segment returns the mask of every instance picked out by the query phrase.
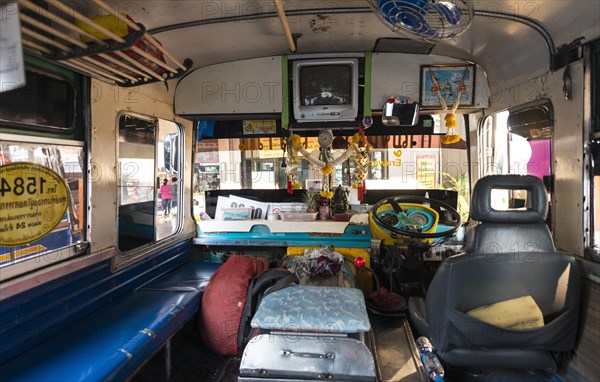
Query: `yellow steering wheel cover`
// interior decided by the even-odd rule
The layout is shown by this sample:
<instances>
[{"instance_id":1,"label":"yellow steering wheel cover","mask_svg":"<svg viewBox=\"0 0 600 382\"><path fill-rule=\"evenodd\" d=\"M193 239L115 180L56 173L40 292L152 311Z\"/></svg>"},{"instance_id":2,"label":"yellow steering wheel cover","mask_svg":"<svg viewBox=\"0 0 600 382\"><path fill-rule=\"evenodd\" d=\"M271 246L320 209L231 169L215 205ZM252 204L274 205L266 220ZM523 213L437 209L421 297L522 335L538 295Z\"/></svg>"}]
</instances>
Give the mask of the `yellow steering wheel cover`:
<instances>
[{"instance_id":1,"label":"yellow steering wheel cover","mask_svg":"<svg viewBox=\"0 0 600 382\"><path fill-rule=\"evenodd\" d=\"M376 211L374 210L369 213L369 223L374 239L381 240L386 244L402 244L412 240L419 240L418 238L412 238L407 236L394 234L380 227L373 218L373 215ZM439 221L439 215L437 211L428 206L417 203L399 203L400 207L405 210L415 210L424 212L430 214L433 218L433 224L427 231L423 231L423 233L431 233L435 232ZM377 209L377 212L389 211L393 211L393 208L390 202L382 205ZM420 239L425 242L431 242L433 239Z\"/></svg>"}]
</instances>

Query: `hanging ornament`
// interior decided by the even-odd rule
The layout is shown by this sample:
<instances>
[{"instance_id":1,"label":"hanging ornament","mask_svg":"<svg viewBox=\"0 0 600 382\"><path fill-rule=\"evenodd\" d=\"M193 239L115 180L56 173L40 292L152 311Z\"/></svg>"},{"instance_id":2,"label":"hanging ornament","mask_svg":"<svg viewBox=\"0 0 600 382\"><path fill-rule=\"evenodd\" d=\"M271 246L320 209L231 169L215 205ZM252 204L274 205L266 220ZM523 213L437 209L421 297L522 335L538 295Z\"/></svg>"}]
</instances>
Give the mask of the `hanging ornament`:
<instances>
[{"instance_id":1,"label":"hanging ornament","mask_svg":"<svg viewBox=\"0 0 600 382\"><path fill-rule=\"evenodd\" d=\"M365 187L364 183L361 183L358 188L357 191L357 198L358 200L361 204L364 203L365 199Z\"/></svg>"},{"instance_id":2,"label":"hanging ornament","mask_svg":"<svg viewBox=\"0 0 600 382\"><path fill-rule=\"evenodd\" d=\"M333 169L334 168L330 165L328 164L324 166L320 168L320 170L323 175L328 175L332 173Z\"/></svg>"},{"instance_id":3,"label":"hanging ornament","mask_svg":"<svg viewBox=\"0 0 600 382\"><path fill-rule=\"evenodd\" d=\"M460 141L460 135L456 134L455 129L457 125L456 117L454 113L450 113L445 115L445 125L447 128L447 133L441 139L442 144L452 144Z\"/></svg>"},{"instance_id":4,"label":"hanging ornament","mask_svg":"<svg viewBox=\"0 0 600 382\"><path fill-rule=\"evenodd\" d=\"M458 93L452 105L451 112L447 113L444 119L447 130L445 135L441 138L441 144L452 144L460 141L460 136L456 132L457 123L455 114L457 109L459 108L462 95L466 90L466 86L464 80L468 70L468 66L466 66L459 87ZM429 70L432 82L431 91L437 95L440 105L445 113L448 109L447 102L442 93L442 88L430 68Z\"/></svg>"},{"instance_id":5,"label":"hanging ornament","mask_svg":"<svg viewBox=\"0 0 600 382\"><path fill-rule=\"evenodd\" d=\"M318 167L323 175L322 187L320 195L325 199L331 199L334 195L331 182L331 175L336 167L353 156L355 164L353 187L359 189L359 200L364 200L364 182L368 170L369 162L369 149L362 127L358 132L348 140L348 147L341 155L334 159L329 154L323 155L323 151L319 152L319 158L314 156L307 150L303 146L301 137L295 133L289 138L287 164L286 171L288 175L288 179L292 181L292 188L301 187L298 183L298 154L302 155L308 162Z\"/></svg>"},{"instance_id":6,"label":"hanging ornament","mask_svg":"<svg viewBox=\"0 0 600 382\"><path fill-rule=\"evenodd\" d=\"M281 166L285 168L287 179L287 190L289 194L293 194L293 190L301 189L302 187L298 180L298 162L296 158L297 153L293 145L287 143L287 153L285 161L285 166Z\"/></svg>"},{"instance_id":7,"label":"hanging ornament","mask_svg":"<svg viewBox=\"0 0 600 382\"><path fill-rule=\"evenodd\" d=\"M353 136L351 140L356 147L356 152L353 158L355 163L354 180L352 187L357 189L357 197L360 202L364 202L365 186L365 182L368 170L370 154L368 144L361 125L359 128L359 132Z\"/></svg>"},{"instance_id":8,"label":"hanging ornament","mask_svg":"<svg viewBox=\"0 0 600 382\"><path fill-rule=\"evenodd\" d=\"M286 169L287 167L286 159L287 155L287 147L286 140L283 138L281 138L281 143L283 152L282 155L283 158L281 164L281 168Z\"/></svg>"},{"instance_id":9,"label":"hanging ornament","mask_svg":"<svg viewBox=\"0 0 600 382\"><path fill-rule=\"evenodd\" d=\"M335 167L339 165L349 158L354 152L357 148L354 144L350 144L347 150L338 157L332 160L325 156L327 162L324 161L311 155L311 153L302 146L300 135L294 134L291 139L291 146L293 146L293 153L292 157L295 159L297 157L297 153L299 153L310 163L314 165L319 167L322 173L324 174L328 171L331 173ZM330 171L327 166L331 167Z\"/></svg>"},{"instance_id":10,"label":"hanging ornament","mask_svg":"<svg viewBox=\"0 0 600 382\"><path fill-rule=\"evenodd\" d=\"M364 116L362 119L362 125L365 130L369 128L373 125L373 118L370 116Z\"/></svg>"}]
</instances>

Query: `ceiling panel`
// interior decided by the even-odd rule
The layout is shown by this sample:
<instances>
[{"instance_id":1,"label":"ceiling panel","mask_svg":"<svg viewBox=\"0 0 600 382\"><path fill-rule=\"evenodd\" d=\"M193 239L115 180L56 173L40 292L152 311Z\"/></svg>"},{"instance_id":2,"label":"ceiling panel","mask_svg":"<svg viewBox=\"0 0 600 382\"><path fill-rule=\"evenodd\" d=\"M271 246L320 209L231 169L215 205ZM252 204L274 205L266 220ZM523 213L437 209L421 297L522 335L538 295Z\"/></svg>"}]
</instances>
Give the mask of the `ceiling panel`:
<instances>
[{"instance_id":1,"label":"ceiling panel","mask_svg":"<svg viewBox=\"0 0 600 382\"><path fill-rule=\"evenodd\" d=\"M187 27L156 33L156 37L179 58L192 58L195 67L241 59L289 53L288 46L272 0L257 1L227 0L222 1L182 0L104 1L128 14L151 30L199 21L228 21L205 25ZM520 81L523 77L545 72L549 67L549 52L541 35L532 28L516 22L481 16L476 16L471 28L458 37L438 43L430 53L476 61L486 70L491 81ZM368 2L364 0L325 1L303 0L281 0L287 12L315 9L325 12L289 17L291 32L303 35L298 41L298 53L333 52L360 52L372 50L378 37L400 37L385 27L374 14L368 11ZM591 39L600 35L600 7L597 0L555 0L541 1L479 0L474 2L476 9L526 17L535 20L547 29L557 47L581 36ZM98 14L98 8L79 0L86 15ZM332 14L324 10L358 8L361 12ZM243 21L239 18L266 13L266 18ZM526 51L527 55L519 54Z\"/></svg>"},{"instance_id":2,"label":"ceiling panel","mask_svg":"<svg viewBox=\"0 0 600 382\"><path fill-rule=\"evenodd\" d=\"M192 21L232 17L242 17L254 14L276 12L274 2L269 0L256 1L236 0L209 1L203 0L157 0L135 1L122 0L110 3L115 4L125 11L130 11L132 17L145 24L148 29L183 23ZM368 6L367 2L362 0L321 1L310 0L282 0L285 11L294 11L304 9L314 9L358 7ZM274 21L279 22L276 17Z\"/></svg>"}]
</instances>

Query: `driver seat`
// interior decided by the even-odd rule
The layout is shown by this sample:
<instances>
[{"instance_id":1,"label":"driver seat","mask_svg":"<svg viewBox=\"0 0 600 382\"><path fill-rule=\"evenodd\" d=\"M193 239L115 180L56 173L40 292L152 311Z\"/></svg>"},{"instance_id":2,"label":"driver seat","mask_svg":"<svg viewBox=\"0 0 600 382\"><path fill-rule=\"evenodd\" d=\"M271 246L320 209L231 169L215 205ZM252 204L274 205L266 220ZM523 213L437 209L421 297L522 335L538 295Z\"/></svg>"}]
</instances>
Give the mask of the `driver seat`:
<instances>
[{"instance_id":1,"label":"driver seat","mask_svg":"<svg viewBox=\"0 0 600 382\"><path fill-rule=\"evenodd\" d=\"M556 252L551 236L544 224L547 208L547 195L543 182L532 176L496 175L480 179L474 187L471 209L471 218L480 222L467 232L466 252L443 260L428 289L426 299L412 297L409 301L409 318L419 334L430 338L440 358L446 365L460 367L534 369L553 372L557 367L551 352L568 352L574 348L577 331L580 277L578 264L573 257ZM514 329L496 326L467 314L470 310L530 295L543 315L544 326L532 329ZM491 208L491 193L493 189L527 190L529 199L527 209L500 211ZM515 240L535 245L514 247Z\"/></svg>"}]
</instances>

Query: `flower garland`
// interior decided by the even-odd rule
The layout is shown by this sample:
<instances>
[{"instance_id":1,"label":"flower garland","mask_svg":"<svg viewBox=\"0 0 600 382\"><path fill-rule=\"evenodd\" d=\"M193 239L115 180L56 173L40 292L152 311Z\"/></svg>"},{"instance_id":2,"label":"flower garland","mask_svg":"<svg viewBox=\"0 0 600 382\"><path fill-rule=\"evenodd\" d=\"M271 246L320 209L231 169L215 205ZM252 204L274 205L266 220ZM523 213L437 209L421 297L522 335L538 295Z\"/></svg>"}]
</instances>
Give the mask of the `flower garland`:
<instances>
[{"instance_id":1,"label":"flower garland","mask_svg":"<svg viewBox=\"0 0 600 382\"><path fill-rule=\"evenodd\" d=\"M294 150L293 146L288 143L287 146L286 167L285 168L288 181L287 184L287 189L289 194L292 194L294 190L302 189L302 185L299 183L298 174L298 165L299 163L296 156L297 152Z\"/></svg>"},{"instance_id":2,"label":"flower garland","mask_svg":"<svg viewBox=\"0 0 600 382\"><path fill-rule=\"evenodd\" d=\"M341 164L348 159L356 152L355 160L356 162L356 156L363 155L364 150L361 150L358 144L362 140L361 136L358 133L350 138L348 147L344 153L332 161L323 161L311 155L309 151L304 148L301 137L295 133L290 137L288 145L288 153L286 161L288 164L286 170L288 177L288 189L291 182L291 189L300 189L301 185L298 182L298 172L297 168L298 164L297 158L299 153L310 163L320 168L320 172L324 175L320 195L326 199L331 199L335 193L331 190L330 175L333 171L335 167ZM362 176L361 183L367 173L363 169L361 174L359 174L359 168L357 164L357 170L355 170L355 177L359 180L359 175ZM368 156L365 164L368 165Z\"/></svg>"},{"instance_id":3,"label":"flower garland","mask_svg":"<svg viewBox=\"0 0 600 382\"><path fill-rule=\"evenodd\" d=\"M455 131L457 124L455 113L458 108L459 107L462 95L466 90L466 86L464 80L469 67L467 66L463 74L457 95L452 105L451 112L446 114L444 119L447 130L446 134L441 139L442 144L452 144L460 141L460 136ZM439 102L445 113L448 109L448 105L445 99L441 93L442 88L430 68L429 69L432 82L431 91L437 95Z\"/></svg>"},{"instance_id":4,"label":"flower garland","mask_svg":"<svg viewBox=\"0 0 600 382\"><path fill-rule=\"evenodd\" d=\"M365 186L365 180L366 180L370 156L369 148L364 133L363 127L359 126L359 132L352 137L356 145L356 154L354 157L355 166L354 175L355 182L353 182L352 187L357 189L357 197L360 202L364 202Z\"/></svg>"}]
</instances>

